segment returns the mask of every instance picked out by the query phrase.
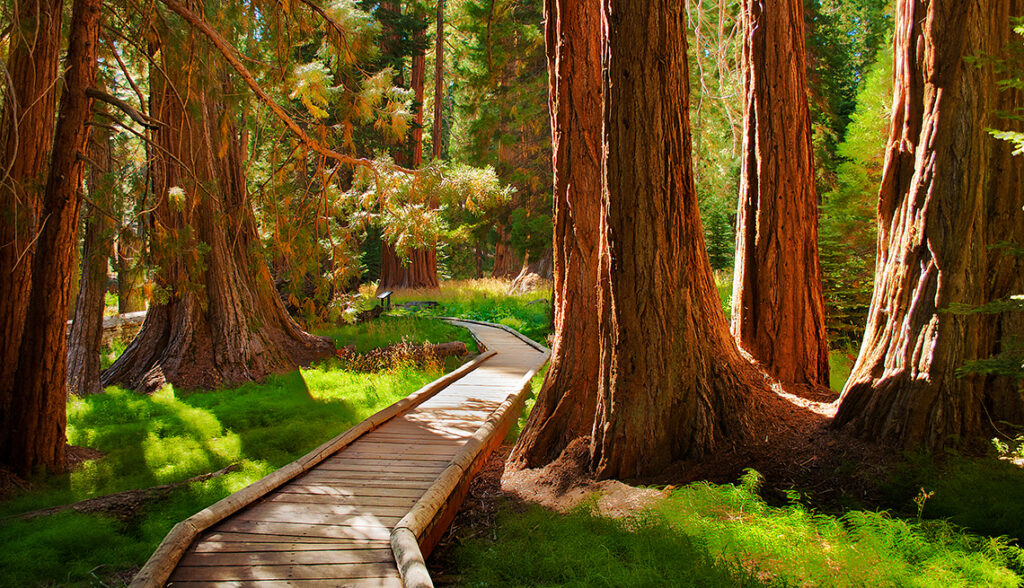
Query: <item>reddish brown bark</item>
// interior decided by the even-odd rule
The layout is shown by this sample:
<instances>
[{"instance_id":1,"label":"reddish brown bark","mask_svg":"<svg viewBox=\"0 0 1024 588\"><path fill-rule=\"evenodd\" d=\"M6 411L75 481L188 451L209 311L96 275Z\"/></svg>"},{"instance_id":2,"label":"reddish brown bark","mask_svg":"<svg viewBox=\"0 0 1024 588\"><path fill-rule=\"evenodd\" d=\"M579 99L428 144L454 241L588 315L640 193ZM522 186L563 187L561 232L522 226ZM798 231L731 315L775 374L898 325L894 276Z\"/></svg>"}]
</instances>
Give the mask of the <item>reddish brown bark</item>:
<instances>
[{"instance_id":1,"label":"reddish brown bark","mask_svg":"<svg viewBox=\"0 0 1024 588\"><path fill-rule=\"evenodd\" d=\"M597 314L597 276L601 205L601 29L599 0L545 0L545 14L554 175L554 316L555 336L549 369L527 424L510 457L512 467L541 467L556 459L573 439L590 435L593 429L600 355Z\"/></svg>"},{"instance_id":2,"label":"reddish brown bark","mask_svg":"<svg viewBox=\"0 0 1024 588\"><path fill-rule=\"evenodd\" d=\"M88 204L85 214L85 229L78 292L75 298L74 313L67 341L67 387L70 394L84 395L103 392L99 381L100 371L100 349L102 345L104 300L108 279L108 260L113 254L114 221L93 204ZM98 126L92 133L90 160L94 165L90 167L87 183L90 198L93 203L106 201L112 187L106 176L111 169L110 148L110 135L107 129Z\"/></svg>"},{"instance_id":3,"label":"reddish brown bark","mask_svg":"<svg viewBox=\"0 0 1024 588\"><path fill-rule=\"evenodd\" d=\"M496 227L498 235L498 239L495 247L494 260L491 276L495 278L508 279L514 278L520 270L520 263L518 257L514 252L510 243L510 236L507 229L499 223Z\"/></svg>"},{"instance_id":4,"label":"reddish brown bark","mask_svg":"<svg viewBox=\"0 0 1024 588\"><path fill-rule=\"evenodd\" d=\"M10 436L21 415L13 412L14 374L17 368L28 307L37 230L54 130L57 99L56 83L61 36L62 0L20 2L15 25L10 34L10 45L7 64L9 90L5 94L0 117L0 451L3 462L9 459Z\"/></svg>"},{"instance_id":5,"label":"reddish brown bark","mask_svg":"<svg viewBox=\"0 0 1024 588\"><path fill-rule=\"evenodd\" d=\"M436 35L435 39L434 106L432 133L432 154L434 160L440 160L442 152L443 89L444 67L444 14L445 0L437 0L436 17Z\"/></svg>"},{"instance_id":6,"label":"reddish brown bark","mask_svg":"<svg viewBox=\"0 0 1024 588\"><path fill-rule=\"evenodd\" d=\"M32 286L18 366L14 378L15 391L11 406L13 421L4 423L7 436L1 461L17 474L27 475L40 467L57 473L65 468L66 386L66 325L74 267L74 253L81 201L80 190L84 164L80 154L87 152L88 128L92 100L86 96L86 90L95 84L97 73L97 47L101 0L75 0L73 5L63 93L61 98L51 162L43 199L42 214L44 218L32 267Z\"/></svg>"},{"instance_id":7,"label":"reddish brown bark","mask_svg":"<svg viewBox=\"0 0 1024 588\"><path fill-rule=\"evenodd\" d=\"M714 451L725 438L734 441L750 435L763 383L739 354L720 306L705 245L693 177L688 85L685 6L676 0L653 0L639 3L626 0L603 0L602 15L607 27L603 47L603 145L605 157L599 285L600 373L591 462L597 476L625 478L654 474L673 461Z\"/></svg>"},{"instance_id":8,"label":"reddish brown bark","mask_svg":"<svg viewBox=\"0 0 1024 588\"><path fill-rule=\"evenodd\" d=\"M131 226L122 227L117 236L115 266L117 273L118 295L118 312L122 314L146 310L146 300L143 288L145 280L145 270L142 260L142 255L145 245L145 240L142 234L143 220L135 220Z\"/></svg>"},{"instance_id":9,"label":"reddish brown bark","mask_svg":"<svg viewBox=\"0 0 1024 588\"><path fill-rule=\"evenodd\" d=\"M425 94L425 76L426 72L425 51L418 51L412 58L412 65L410 83L414 93L414 116L411 134L411 148L412 152L411 159L412 168L419 168L422 164L423 114L423 110ZM415 41L425 44L425 32L421 29L415 33Z\"/></svg>"},{"instance_id":10,"label":"reddish brown bark","mask_svg":"<svg viewBox=\"0 0 1024 588\"><path fill-rule=\"evenodd\" d=\"M203 45L191 39L183 47L161 48L162 68L151 75L151 115L166 124L154 132L153 187L159 203L153 213L152 255L160 269L156 278L160 291L138 336L119 360L101 375L103 385L119 383L139 390L152 390L168 383L185 388L209 388L235 385L285 371L329 355L334 348L329 340L307 334L289 317L275 291L267 264L261 253L253 214L247 197L244 170L246 139L233 123L233 114L216 98L221 92L185 80L195 65L185 61L202 52ZM234 90L225 83L221 91L229 93ZM224 79L211 72L208 79ZM179 188L184 197L175 198Z\"/></svg>"},{"instance_id":11,"label":"reddish brown bark","mask_svg":"<svg viewBox=\"0 0 1024 588\"><path fill-rule=\"evenodd\" d=\"M879 203L879 235L875 288L862 350L843 392L835 422L860 435L900 446L941 447L955 441L989 434L989 419L1020 418L1024 401L1005 379L956 374L965 361L982 358L998 346L998 338L1012 319L944 312L952 304L976 305L1020 291L1020 260L1001 260L989 246L1022 233L1020 209L1024 202L1020 181L1023 160L1010 158L1001 144L987 134L986 128L1005 126L995 118L995 108L1007 101L1021 106L1020 92L998 96L994 68L988 63L979 67L964 60L968 56L1001 54L1009 37L1010 17L1024 13L1024 1L933 2L899 0L896 13L894 113Z\"/></svg>"},{"instance_id":12,"label":"reddish brown bark","mask_svg":"<svg viewBox=\"0 0 1024 588\"><path fill-rule=\"evenodd\" d=\"M392 245L384 242L382 246L381 275L378 284L378 291L400 289L434 289L439 288L435 249L415 249L410 252L408 261L404 261L400 258Z\"/></svg>"},{"instance_id":13,"label":"reddish brown bark","mask_svg":"<svg viewBox=\"0 0 1024 588\"><path fill-rule=\"evenodd\" d=\"M744 130L742 168L737 220L736 262L732 303L732 331L739 345L763 365L767 371L783 382L821 386L829 384L828 347L818 252L817 211L810 115L807 100L803 0L787 0L765 3L754 0L743 0L741 5L743 28L743 52Z\"/></svg>"}]
</instances>

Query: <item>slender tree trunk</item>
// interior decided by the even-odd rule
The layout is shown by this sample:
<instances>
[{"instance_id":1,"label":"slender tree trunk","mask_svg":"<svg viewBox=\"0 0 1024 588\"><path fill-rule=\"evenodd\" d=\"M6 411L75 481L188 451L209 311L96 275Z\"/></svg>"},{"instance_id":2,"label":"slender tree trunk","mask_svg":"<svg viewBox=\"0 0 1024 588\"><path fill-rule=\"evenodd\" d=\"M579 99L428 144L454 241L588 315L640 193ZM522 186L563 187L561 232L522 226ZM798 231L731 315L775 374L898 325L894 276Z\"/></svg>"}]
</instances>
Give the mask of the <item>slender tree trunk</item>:
<instances>
[{"instance_id":1,"label":"slender tree trunk","mask_svg":"<svg viewBox=\"0 0 1024 588\"><path fill-rule=\"evenodd\" d=\"M436 19L435 60L434 117L432 131L432 154L434 160L440 160L442 153L443 90L444 66L444 14L445 0L437 0Z\"/></svg>"},{"instance_id":2,"label":"slender tree trunk","mask_svg":"<svg viewBox=\"0 0 1024 588\"><path fill-rule=\"evenodd\" d=\"M425 77L426 71L425 50L421 50L412 56L411 87L414 92L414 120L411 135L411 146L412 152L411 161L413 169L418 168L422 165L423 127L423 110L425 95ZM415 40L421 43L425 42L425 34L424 30L418 30L415 35Z\"/></svg>"},{"instance_id":3,"label":"slender tree trunk","mask_svg":"<svg viewBox=\"0 0 1024 588\"><path fill-rule=\"evenodd\" d=\"M945 312L952 304L979 305L989 300L1020 292L1020 261L1000 261L988 246L1021 233L1020 209L1024 202L1020 181L1024 160L1008 158L1002 146L985 129L998 125L994 109L1001 104L993 66L966 62L968 56L1001 54L1009 35L1010 17L1024 12L1023 1L930 2L899 0L896 13L895 76L893 120L879 202L879 235L875 287L862 349L843 392L835 423L860 435L901 446L943 447L953 440L987 435L989 419L1022 414L1023 397L1006 393L1014 383L996 378L956 374L965 361L982 358L995 348L1005 319ZM1004 98L1020 106L1020 93L1014 92ZM985 416L986 404L1000 412Z\"/></svg>"},{"instance_id":4,"label":"slender tree trunk","mask_svg":"<svg viewBox=\"0 0 1024 588\"><path fill-rule=\"evenodd\" d=\"M104 300L108 279L107 271L109 258L113 255L114 221L90 203L86 210L85 230L79 284L72 323L67 342L67 386L70 394L84 395L102 392L99 380L100 372L100 349L102 345ZM90 142L92 166L89 171L87 183L90 199L95 203L108 203L112 186L106 176L111 170L110 143L110 132L105 128L97 127Z\"/></svg>"},{"instance_id":5,"label":"slender tree trunk","mask_svg":"<svg viewBox=\"0 0 1024 588\"><path fill-rule=\"evenodd\" d=\"M591 463L598 477L634 477L658 473L669 462L714 451L726 438L734 442L756 433L756 403L763 398L764 384L754 369L740 357L721 308L705 246L693 176L689 109L685 6L676 0L627 1L603 0L602 16L608 30L603 45L603 148L605 157L599 285L600 372Z\"/></svg>"},{"instance_id":6,"label":"slender tree trunk","mask_svg":"<svg viewBox=\"0 0 1024 588\"><path fill-rule=\"evenodd\" d=\"M138 336L118 361L101 375L103 385L119 383L138 390L153 390L167 383L184 388L211 388L258 380L329 355L334 348L329 340L304 333L288 315L275 290L266 261L262 256L244 179L245 142L232 122L232 113L212 97L221 93L192 84L183 79L193 68L185 61L201 51L193 39L178 48L162 47L163 73L151 75L151 114L166 124L155 131L154 192L160 203L153 213L152 253L160 269L157 277L158 295ZM234 91L224 83L225 94ZM188 170L179 162L189 162Z\"/></svg>"},{"instance_id":7,"label":"slender tree trunk","mask_svg":"<svg viewBox=\"0 0 1024 588\"><path fill-rule=\"evenodd\" d=\"M74 267L74 253L81 201L80 190L84 166L80 154L87 152L88 128L92 100L86 96L86 90L94 86L97 75L97 48L101 0L76 0L73 4L64 86L57 123L51 163L44 194L42 213L44 219L32 268L32 286L18 366L14 379L16 388L11 413L16 417L8 434L10 443L3 443L3 461L17 474L26 475L40 467L57 473L65 468L66 388L66 325Z\"/></svg>"},{"instance_id":8,"label":"slender tree trunk","mask_svg":"<svg viewBox=\"0 0 1024 588\"><path fill-rule=\"evenodd\" d=\"M590 435L593 429L600 360L597 313L597 275L601 209L601 41L600 0L545 0L545 14L554 175L554 317L555 337L548 373L527 424L510 457L512 467L541 467L556 459L573 439Z\"/></svg>"},{"instance_id":9,"label":"slender tree trunk","mask_svg":"<svg viewBox=\"0 0 1024 588\"><path fill-rule=\"evenodd\" d=\"M737 219L736 262L732 303L732 331L739 345L763 365L768 372L784 382L820 386L829 384L828 347L817 242L817 204L805 66L803 0L782 0L766 3L755 0L745 0L741 3L743 36L744 127L742 169Z\"/></svg>"},{"instance_id":10,"label":"slender tree trunk","mask_svg":"<svg viewBox=\"0 0 1024 588\"><path fill-rule=\"evenodd\" d=\"M474 244L475 272L474 276L477 280L483 278L483 265L484 255L482 246L479 240Z\"/></svg>"},{"instance_id":11,"label":"slender tree trunk","mask_svg":"<svg viewBox=\"0 0 1024 588\"><path fill-rule=\"evenodd\" d=\"M53 138L57 100L56 82L61 41L62 0L21 1L10 35L5 95L0 116L0 462L7 463L15 456L8 450L14 446L11 437L23 415L14 411L15 391L14 374L17 368L29 303L34 253L47 169Z\"/></svg>"}]
</instances>

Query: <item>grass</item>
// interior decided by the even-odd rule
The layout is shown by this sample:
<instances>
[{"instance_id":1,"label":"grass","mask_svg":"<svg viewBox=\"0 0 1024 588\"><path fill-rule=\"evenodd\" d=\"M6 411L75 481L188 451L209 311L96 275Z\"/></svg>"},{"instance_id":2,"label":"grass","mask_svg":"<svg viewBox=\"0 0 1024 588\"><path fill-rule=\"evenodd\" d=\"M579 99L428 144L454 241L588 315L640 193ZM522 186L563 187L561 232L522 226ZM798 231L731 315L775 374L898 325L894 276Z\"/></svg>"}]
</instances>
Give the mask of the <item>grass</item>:
<instances>
[{"instance_id":1,"label":"grass","mask_svg":"<svg viewBox=\"0 0 1024 588\"><path fill-rule=\"evenodd\" d=\"M640 586L644 585L729 586L754 585L789 586L1018 586L1023 552L1004 540L973 535L943 521L914 522L871 511L851 511L840 517L816 513L795 501L787 506L771 507L757 495L758 475L750 471L739 484L696 483L677 489L637 516L616 521L601 516L586 504L565 516L534 506L517 513L506 503L490 538L465 541L456 551L464 586Z\"/></svg>"},{"instance_id":2,"label":"grass","mask_svg":"<svg viewBox=\"0 0 1024 588\"><path fill-rule=\"evenodd\" d=\"M830 389L838 393L841 392L850 373L853 366L854 359L851 359L850 354L844 349L833 349L829 351L830 383Z\"/></svg>"},{"instance_id":3,"label":"grass","mask_svg":"<svg viewBox=\"0 0 1024 588\"><path fill-rule=\"evenodd\" d=\"M0 523L0 586L51 585L85 586L116 581L117 574L141 565L175 523L282 466L440 376L441 369L399 366L388 371L368 373L343 370L339 361L334 358L314 366L239 387L208 392L183 393L170 386L148 396L113 387L104 394L68 400L68 443L103 451L106 457L84 463L71 474L32 480L33 489L0 503L0 518L116 492L176 482L237 463L239 470L204 482L186 485L126 522L104 516L69 513L24 521L10 520ZM363 350L397 341L404 336L416 341L448 341L450 336L472 343L466 331L428 318L386 318L377 326L344 327L328 333L338 341L354 342ZM117 342L105 355L108 364L125 346Z\"/></svg>"},{"instance_id":4,"label":"grass","mask_svg":"<svg viewBox=\"0 0 1024 588\"><path fill-rule=\"evenodd\" d=\"M441 290L408 290L396 291L392 297L393 304L398 305L411 301L436 301L440 306L433 308L409 309L397 309L391 313L398 316L448 316L485 321L505 325L544 345L551 333L551 290L544 289L520 295L506 293L510 282L494 279L449 281L443 283ZM374 290L373 286L364 287L364 295L369 296Z\"/></svg>"},{"instance_id":5,"label":"grass","mask_svg":"<svg viewBox=\"0 0 1024 588\"><path fill-rule=\"evenodd\" d=\"M373 349L387 346L404 340L415 344L463 341L471 353L476 353L477 349L475 341L467 330L435 319L418 316L394 316L384 315L375 320L355 325L346 325L331 327L319 330L317 334L330 337L339 348L354 344L358 353L364 353Z\"/></svg>"}]
</instances>

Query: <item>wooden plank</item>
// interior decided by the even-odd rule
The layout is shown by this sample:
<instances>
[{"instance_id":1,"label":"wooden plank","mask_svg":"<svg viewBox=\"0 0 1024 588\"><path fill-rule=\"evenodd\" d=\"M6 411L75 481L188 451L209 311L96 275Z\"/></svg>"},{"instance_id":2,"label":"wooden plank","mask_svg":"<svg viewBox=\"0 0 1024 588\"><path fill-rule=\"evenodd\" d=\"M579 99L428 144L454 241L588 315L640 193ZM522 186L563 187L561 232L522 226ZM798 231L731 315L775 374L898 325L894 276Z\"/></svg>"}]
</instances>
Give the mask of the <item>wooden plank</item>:
<instances>
[{"instance_id":1,"label":"wooden plank","mask_svg":"<svg viewBox=\"0 0 1024 588\"><path fill-rule=\"evenodd\" d=\"M398 490L409 489L424 489L430 485L431 480L400 480L391 478L387 479L340 479L336 476L331 476L329 472L316 472L315 475L311 474L305 480L302 485L338 484L352 491L356 491L362 488L394 489Z\"/></svg>"},{"instance_id":2,"label":"wooden plank","mask_svg":"<svg viewBox=\"0 0 1024 588\"><path fill-rule=\"evenodd\" d=\"M361 452L372 451L378 451L385 454L395 455L396 460L411 455L431 455L455 453L464 444L455 440L439 443L418 443L412 439L400 441L390 440L378 440L374 439L356 445L345 451L340 452L331 458L351 456L353 451Z\"/></svg>"},{"instance_id":3,"label":"wooden plank","mask_svg":"<svg viewBox=\"0 0 1024 588\"><path fill-rule=\"evenodd\" d=\"M389 527L401 519L406 509L400 514L384 515L377 515L373 513L355 513L346 515L318 513L261 511L257 507L240 512L232 519L239 523L274 523L297 524L309 526L316 526L377 527Z\"/></svg>"},{"instance_id":4,"label":"wooden plank","mask_svg":"<svg viewBox=\"0 0 1024 588\"><path fill-rule=\"evenodd\" d=\"M362 539L345 537L339 538L329 538L280 534L265 534L242 532L213 531L204 535L193 547L207 543L251 542L260 543L280 543L284 544L295 543L306 543L314 545L326 544L339 545L353 544L362 547L373 546L382 540L370 539Z\"/></svg>"},{"instance_id":5,"label":"wooden plank","mask_svg":"<svg viewBox=\"0 0 1024 588\"><path fill-rule=\"evenodd\" d=\"M345 580L341 579L321 580L303 580L299 579L283 580L218 581L202 581L194 582L177 580L168 586L215 588L337 588L342 587L377 588L404 588L404 585L399 577L375 578L364 578Z\"/></svg>"},{"instance_id":6,"label":"wooden plank","mask_svg":"<svg viewBox=\"0 0 1024 588\"><path fill-rule=\"evenodd\" d=\"M423 491L415 487L372 486L360 485L344 487L309 483L311 484L291 484L279 490L277 494L315 495L349 497L357 496L368 497L410 497L415 499L421 495Z\"/></svg>"},{"instance_id":7,"label":"wooden plank","mask_svg":"<svg viewBox=\"0 0 1024 588\"><path fill-rule=\"evenodd\" d=\"M328 542L281 542L259 541L214 541L206 540L194 545L189 553L232 553L285 551L283 552L306 551L318 552L328 550L350 550L387 549L389 544L382 541L346 541L336 540Z\"/></svg>"},{"instance_id":8,"label":"wooden plank","mask_svg":"<svg viewBox=\"0 0 1024 588\"><path fill-rule=\"evenodd\" d=\"M309 550L287 551L254 551L246 553L240 552L195 552L187 554L182 560L180 566L266 566L289 565L317 565L367 563L393 563L394 558L390 548L379 548L377 549L358 549L338 550L324 549L313 551Z\"/></svg>"},{"instance_id":9,"label":"wooden plank","mask_svg":"<svg viewBox=\"0 0 1024 588\"><path fill-rule=\"evenodd\" d=\"M357 563L353 564L334 564L301 566L279 565L255 566L215 566L209 567L179 566L171 576L171 580L194 581L234 581L311 579L354 579L366 577L397 577L398 573L393 563Z\"/></svg>"},{"instance_id":10,"label":"wooden plank","mask_svg":"<svg viewBox=\"0 0 1024 588\"><path fill-rule=\"evenodd\" d=\"M265 499L265 502L276 502L302 504L323 504L350 505L364 507L393 506L410 506L416 501L417 497L370 496L364 495L346 496L314 494L276 493Z\"/></svg>"},{"instance_id":11,"label":"wooden plank","mask_svg":"<svg viewBox=\"0 0 1024 588\"><path fill-rule=\"evenodd\" d=\"M395 482L409 482L430 481L435 478L437 474L425 473L413 473L381 471L377 472L360 472L338 471L322 469L318 469L306 475L303 480L314 481L325 481L346 482L350 481L362 484L366 481Z\"/></svg>"},{"instance_id":12,"label":"wooden plank","mask_svg":"<svg viewBox=\"0 0 1024 588\"><path fill-rule=\"evenodd\" d=\"M217 530L225 532L242 533L266 535L282 535L292 537L314 537L331 539L389 540L389 530L385 526L379 525L370 526L320 525L258 521L249 521L230 519L218 525Z\"/></svg>"},{"instance_id":13,"label":"wooden plank","mask_svg":"<svg viewBox=\"0 0 1024 588\"><path fill-rule=\"evenodd\" d=\"M264 501L247 509L237 516L249 515L247 520L258 520L262 516L279 516L294 515L298 516L313 515L332 515L341 518L364 514L383 515L388 516L403 513L409 509L399 506L382 506L371 508L359 505L323 504L300 504L285 502L272 502ZM277 520L275 519L261 519L265 520ZM299 522L296 518L295 522Z\"/></svg>"},{"instance_id":14,"label":"wooden plank","mask_svg":"<svg viewBox=\"0 0 1024 588\"><path fill-rule=\"evenodd\" d=\"M319 466L325 469L336 469L340 466L355 469L369 469L373 471L400 471L400 467L427 468L447 464L458 451L451 451L450 455L438 454L410 454L402 458L395 458L393 454L385 453L368 448L364 451L355 451L332 458L330 462L325 462Z\"/></svg>"}]
</instances>

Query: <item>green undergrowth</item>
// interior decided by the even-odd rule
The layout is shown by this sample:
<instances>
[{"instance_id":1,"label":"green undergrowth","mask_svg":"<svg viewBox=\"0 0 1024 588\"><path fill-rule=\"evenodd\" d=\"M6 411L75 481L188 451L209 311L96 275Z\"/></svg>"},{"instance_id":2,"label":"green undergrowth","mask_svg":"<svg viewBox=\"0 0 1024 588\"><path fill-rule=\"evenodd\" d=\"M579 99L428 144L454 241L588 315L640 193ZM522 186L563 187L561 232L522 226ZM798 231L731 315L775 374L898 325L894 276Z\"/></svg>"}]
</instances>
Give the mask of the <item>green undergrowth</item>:
<instances>
[{"instance_id":1,"label":"green undergrowth","mask_svg":"<svg viewBox=\"0 0 1024 588\"><path fill-rule=\"evenodd\" d=\"M540 343L547 345L548 337L551 333L551 289L543 289L525 294L511 294L507 292L510 283L500 280L467 280L443 282L441 290L422 290L398 291L393 296L393 304L397 306L412 301L438 301L438 306L431 308L425 307L414 309L397 308L390 313L397 316L447 316L491 322L507 326Z\"/></svg>"},{"instance_id":2,"label":"green undergrowth","mask_svg":"<svg viewBox=\"0 0 1024 588\"><path fill-rule=\"evenodd\" d=\"M353 325L345 325L321 329L316 332L320 335L330 337L338 348L355 345L357 354L405 341L414 344L435 343L442 343L454 341L464 341L471 353L477 353L477 347L475 342L467 330L436 319L417 316L393 316L385 315L371 321Z\"/></svg>"},{"instance_id":3,"label":"green undergrowth","mask_svg":"<svg viewBox=\"0 0 1024 588\"><path fill-rule=\"evenodd\" d=\"M219 477L182 487L125 522L102 516L71 513L25 521L9 520L0 523L0 586L53 585L97 585L116 572L140 566L174 524L293 460L441 375L440 370L403 367L383 372L365 373L344 371L337 360L332 359L303 370L269 378L262 383L209 392L184 393L169 386L149 396L111 387L106 393L70 401L68 409L68 443L93 448L107 454L103 458L85 463L69 475L32 480L33 489L0 504L0 518L121 491L177 482L236 463L239 469Z\"/></svg>"},{"instance_id":4,"label":"green undergrowth","mask_svg":"<svg viewBox=\"0 0 1024 588\"><path fill-rule=\"evenodd\" d=\"M757 494L760 476L751 470L738 484L695 483L675 490L641 514L616 521L596 514L590 503L564 516L533 505L520 513L506 504L489 539L471 539L457 549L463 586L624 586L657 585L880 586L1018 586L1024 558L1021 551L1005 539L974 535L946 521L917 522L880 512L856 510L837 516L817 513L794 500L787 506L770 506Z\"/></svg>"}]
</instances>

